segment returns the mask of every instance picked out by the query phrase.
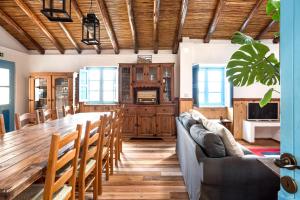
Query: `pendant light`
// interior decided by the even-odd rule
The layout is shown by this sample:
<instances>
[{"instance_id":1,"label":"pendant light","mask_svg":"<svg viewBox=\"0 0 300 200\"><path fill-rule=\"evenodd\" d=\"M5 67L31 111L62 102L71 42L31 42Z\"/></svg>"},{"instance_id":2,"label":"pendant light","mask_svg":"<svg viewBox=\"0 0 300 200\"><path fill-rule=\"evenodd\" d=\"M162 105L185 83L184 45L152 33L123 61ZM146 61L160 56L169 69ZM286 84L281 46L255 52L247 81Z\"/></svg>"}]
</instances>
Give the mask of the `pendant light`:
<instances>
[{"instance_id":1,"label":"pendant light","mask_svg":"<svg viewBox=\"0 0 300 200\"><path fill-rule=\"evenodd\" d=\"M71 17L71 1L73 0L43 0L43 7L41 11L50 21L63 22L71 22L73 21Z\"/></svg>"},{"instance_id":2,"label":"pendant light","mask_svg":"<svg viewBox=\"0 0 300 200\"><path fill-rule=\"evenodd\" d=\"M82 42L88 45L100 45L100 23L97 17L92 11L92 1L94 0L91 0L90 8L88 13L86 17L85 15L83 18L82 25Z\"/></svg>"}]
</instances>

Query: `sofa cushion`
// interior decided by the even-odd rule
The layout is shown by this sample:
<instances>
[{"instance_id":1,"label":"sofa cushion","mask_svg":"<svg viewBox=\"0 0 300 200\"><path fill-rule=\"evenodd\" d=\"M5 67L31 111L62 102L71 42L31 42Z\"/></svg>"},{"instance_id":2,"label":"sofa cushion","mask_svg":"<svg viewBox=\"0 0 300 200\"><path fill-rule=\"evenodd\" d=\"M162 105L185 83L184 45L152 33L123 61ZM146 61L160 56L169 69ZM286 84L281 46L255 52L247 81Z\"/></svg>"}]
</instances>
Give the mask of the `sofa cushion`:
<instances>
[{"instance_id":1,"label":"sofa cushion","mask_svg":"<svg viewBox=\"0 0 300 200\"><path fill-rule=\"evenodd\" d=\"M184 112L180 114L179 117L179 119L182 123L182 120L183 118L188 116L191 117L191 113L187 112Z\"/></svg>"},{"instance_id":2,"label":"sofa cushion","mask_svg":"<svg viewBox=\"0 0 300 200\"><path fill-rule=\"evenodd\" d=\"M207 119L203 114L198 111L194 109L190 109L189 112L191 114L192 118L196 120L197 121L201 122L202 120L206 120Z\"/></svg>"},{"instance_id":3,"label":"sofa cushion","mask_svg":"<svg viewBox=\"0 0 300 200\"><path fill-rule=\"evenodd\" d=\"M196 124L191 127L190 132L191 136L197 144L201 147L208 157L215 158L219 158L224 157L226 156L226 152L225 147L220 137L216 134L203 128L203 125L199 124Z\"/></svg>"},{"instance_id":4,"label":"sofa cushion","mask_svg":"<svg viewBox=\"0 0 300 200\"><path fill-rule=\"evenodd\" d=\"M222 125L216 122L215 122L208 120L203 120L203 124L206 129L220 136L225 146L226 150L226 154L229 156L236 156L240 157L244 156L244 153L238 144L235 140L231 132Z\"/></svg>"},{"instance_id":5,"label":"sofa cushion","mask_svg":"<svg viewBox=\"0 0 300 200\"><path fill-rule=\"evenodd\" d=\"M189 132L192 125L197 124L198 122L192 118L193 117L187 115L187 116L182 117L181 120L182 123L186 130Z\"/></svg>"}]
</instances>

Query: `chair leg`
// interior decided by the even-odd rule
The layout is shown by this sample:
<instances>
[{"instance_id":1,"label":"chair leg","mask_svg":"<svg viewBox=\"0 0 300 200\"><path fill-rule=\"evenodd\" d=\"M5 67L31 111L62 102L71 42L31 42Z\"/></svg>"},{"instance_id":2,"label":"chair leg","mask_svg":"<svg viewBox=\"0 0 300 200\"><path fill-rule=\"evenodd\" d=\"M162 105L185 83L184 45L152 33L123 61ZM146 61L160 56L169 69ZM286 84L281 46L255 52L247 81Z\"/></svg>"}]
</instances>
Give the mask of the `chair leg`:
<instances>
[{"instance_id":1,"label":"chair leg","mask_svg":"<svg viewBox=\"0 0 300 200\"><path fill-rule=\"evenodd\" d=\"M98 174L97 166L95 167L96 169L94 171L95 178L93 184L93 200L97 200L98 194L98 179L97 175L98 177L97 172Z\"/></svg>"},{"instance_id":2,"label":"chair leg","mask_svg":"<svg viewBox=\"0 0 300 200\"><path fill-rule=\"evenodd\" d=\"M111 158L107 157L106 164L106 178L107 182L109 179L110 171L109 166L110 168L110 163L109 165L110 161L110 159Z\"/></svg>"},{"instance_id":3,"label":"chair leg","mask_svg":"<svg viewBox=\"0 0 300 200\"><path fill-rule=\"evenodd\" d=\"M123 152L122 149L122 140L119 140L118 147L118 159L121 160L121 153Z\"/></svg>"},{"instance_id":4,"label":"chair leg","mask_svg":"<svg viewBox=\"0 0 300 200\"><path fill-rule=\"evenodd\" d=\"M103 164L102 159L101 157L98 169L98 195L102 195L102 176Z\"/></svg>"},{"instance_id":5,"label":"chair leg","mask_svg":"<svg viewBox=\"0 0 300 200\"><path fill-rule=\"evenodd\" d=\"M109 160L110 172L111 176L112 175L114 170L113 167L114 167L113 164L114 154L113 153L114 147L113 143L110 148L110 156Z\"/></svg>"},{"instance_id":6,"label":"chair leg","mask_svg":"<svg viewBox=\"0 0 300 200\"><path fill-rule=\"evenodd\" d=\"M80 185L79 183L79 185L78 192L79 190L78 199L81 200L85 200L85 185L81 183Z\"/></svg>"},{"instance_id":7,"label":"chair leg","mask_svg":"<svg viewBox=\"0 0 300 200\"><path fill-rule=\"evenodd\" d=\"M116 142L115 147L115 166L118 167L119 153L119 151L118 144L119 146L118 142Z\"/></svg>"}]
</instances>

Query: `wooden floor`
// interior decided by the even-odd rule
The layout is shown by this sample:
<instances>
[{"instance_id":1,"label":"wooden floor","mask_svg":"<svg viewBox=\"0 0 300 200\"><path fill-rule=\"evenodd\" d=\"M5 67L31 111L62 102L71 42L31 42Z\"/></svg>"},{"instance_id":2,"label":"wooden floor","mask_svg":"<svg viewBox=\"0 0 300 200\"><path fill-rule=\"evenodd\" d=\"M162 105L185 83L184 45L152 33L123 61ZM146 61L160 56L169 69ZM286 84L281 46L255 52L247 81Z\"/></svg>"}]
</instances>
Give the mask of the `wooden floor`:
<instances>
[{"instance_id":1,"label":"wooden floor","mask_svg":"<svg viewBox=\"0 0 300 200\"><path fill-rule=\"evenodd\" d=\"M156 200L177 199L183 200L188 198L175 151L175 142L165 142L157 140L152 141L139 140L133 141L125 142L123 146L123 152L118 168L115 168L114 175L110 176L110 181L104 181L103 194L97 198L99 199L125 199L129 200L142 199ZM92 197L92 194L90 191L87 195L88 200Z\"/></svg>"}]
</instances>

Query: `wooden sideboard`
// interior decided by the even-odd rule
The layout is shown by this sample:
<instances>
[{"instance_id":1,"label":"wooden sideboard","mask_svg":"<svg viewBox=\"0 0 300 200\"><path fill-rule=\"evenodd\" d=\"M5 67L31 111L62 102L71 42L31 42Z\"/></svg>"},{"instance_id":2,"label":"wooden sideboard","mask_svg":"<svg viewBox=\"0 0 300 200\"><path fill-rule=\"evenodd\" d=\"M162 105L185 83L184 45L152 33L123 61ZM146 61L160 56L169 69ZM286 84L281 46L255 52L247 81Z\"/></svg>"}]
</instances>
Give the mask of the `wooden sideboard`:
<instances>
[{"instance_id":1,"label":"wooden sideboard","mask_svg":"<svg viewBox=\"0 0 300 200\"><path fill-rule=\"evenodd\" d=\"M174 63L157 63L143 64L128 63L119 65L119 103L125 105L125 118L124 137L132 138L133 137L162 138L166 139L175 137L175 122L176 106L174 98ZM149 105L142 105L136 104L134 90L138 88L156 88L159 92L159 104Z\"/></svg>"}]
</instances>

